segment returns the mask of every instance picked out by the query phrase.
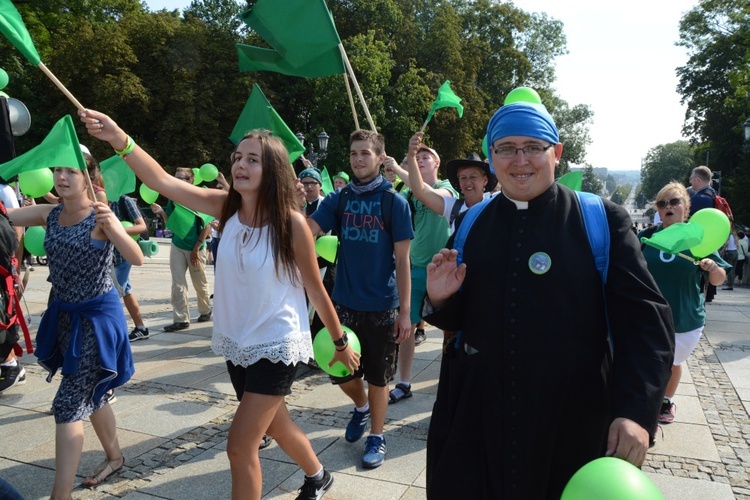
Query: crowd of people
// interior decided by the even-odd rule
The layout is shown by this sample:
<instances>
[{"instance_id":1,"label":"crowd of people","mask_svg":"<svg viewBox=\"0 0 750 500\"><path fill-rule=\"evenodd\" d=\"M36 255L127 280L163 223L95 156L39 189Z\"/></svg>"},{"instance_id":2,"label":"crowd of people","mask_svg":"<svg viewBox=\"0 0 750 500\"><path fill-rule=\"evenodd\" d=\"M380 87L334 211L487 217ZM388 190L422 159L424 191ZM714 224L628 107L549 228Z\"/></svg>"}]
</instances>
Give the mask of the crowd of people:
<instances>
[{"instance_id":1,"label":"crowd of people","mask_svg":"<svg viewBox=\"0 0 750 500\"><path fill-rule=\"evenodd\" d=\"M325 326L335 347L333 361L345 364L350 375L329 377L354 404L343 437L352 444L366 436L360 466L369 470L383 465L388 451L384 427L389 406L412 397L412 365L424 319L444 331L440 379L427 441L427 495L431 498L558 498L576 470L597 457L614 456L640 467L659 424L673 422L681 367L697 344L705 323L706 286L728 286L747 278L747 235L733 231L725 248L693 263L640 243L640 238L664 230L708 205L704 166L692 171L692 197L681 183L668 183L655 198L661 222L636 236L627 211L606 199L597 201L601 216L591 219L580 195L555 182L554 172L563 150L555 122L542 104L518 102L502 106L487 123L487 161L474 154L447 162L445 180L438 178L442 158L415 132L401 162L386 154L385 137L374 131L355 130L349 138L351 177L342 171L333 177L333 191L324 195L321 173L304 158L304 169L296 176L283 143L267 131L251 131L238 142L232 154L231 178L212 190L193 186L192 169L179 168L171 176L107 115L90 109L79 116L91 137L109 143L141 180L170 201L150 208L163 225L178 217L184 229L172 237L171 259L173 323L163 329L171 333L189 328L187 270L198 298L199 322L213 321L212 349L223 357L239 404L230 428L227 446L234 498L259 498L263 481L259 451L273 438L306 474L298 498L321 498L334 481L285 407L299 363L314 365L312 339ZM94 200L80 169L54 168L56 203L9 209L10 219L17 227L46 225L52 290L49 307L37 335L37 355L51 377L60 369L64 377L53 403L56 426L56 470L52 499L70 497L83 443L83 419L91 419L106 457L84 482L96 487L126 463L117 438L111 391L127 382L135 370L129 344L150 338L129 279L130 267L142 263L143 255L131 236L145 231L144 217L130 197L107 201L94 158L86 154ZM314 238L333 233L340 243L332 263L315 257ZM209 294L205 268L211 255L215 270L215 292ZM87 267L71 274L65 264L75 253ZM352 350L344 325L358 334L360 353ZM2 366L15 366L18 380L25 375L16 359L5 359ZM129 332L119 296L134 323Z\"/></svg>"}]
</instances>

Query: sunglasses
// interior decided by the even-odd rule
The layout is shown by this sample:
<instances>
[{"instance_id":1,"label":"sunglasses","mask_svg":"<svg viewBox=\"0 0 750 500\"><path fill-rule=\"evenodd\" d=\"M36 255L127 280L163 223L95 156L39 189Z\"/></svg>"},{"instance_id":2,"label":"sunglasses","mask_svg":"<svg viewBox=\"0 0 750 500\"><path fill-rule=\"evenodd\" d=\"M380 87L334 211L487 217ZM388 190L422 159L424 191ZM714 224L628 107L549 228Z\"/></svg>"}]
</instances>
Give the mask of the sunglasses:
<instances>
[{"instance_id":1,"label":"sunglasses","mask_svg":"<svg viewBox=\"0 0 750 500\"><path fill-rule=\"evenodd\" d=\"M660 200L656 202L656 206L660 209L666 208L668 205L671 206L677 206L681 204L682 200L678 198L673 198L669 200Z\"/></svg>"}]
</instances>

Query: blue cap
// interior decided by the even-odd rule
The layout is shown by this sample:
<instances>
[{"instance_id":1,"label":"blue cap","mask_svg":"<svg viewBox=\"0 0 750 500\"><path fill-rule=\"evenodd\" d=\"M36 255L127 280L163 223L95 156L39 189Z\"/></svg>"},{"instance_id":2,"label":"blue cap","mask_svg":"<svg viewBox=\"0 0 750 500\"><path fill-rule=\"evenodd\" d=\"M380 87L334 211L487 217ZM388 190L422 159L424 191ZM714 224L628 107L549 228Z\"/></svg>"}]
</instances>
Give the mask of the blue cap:
<instances>
[{"instance_id":1,"label":"blue cap","mask_svg":"<svg viewBox=\"0 0 750 500\"><path fill-rule=\"evenodd\" d=\"M559 143L559 134L554 121L544 105L535 103L523 102L517 102L500 107L490 120L487 129L487 146L491 150L495 141L508 136L526 136L544 140L553 144ZM492 157L491 153L488 157L491 165Z\"/></svg>"}]
</instances>

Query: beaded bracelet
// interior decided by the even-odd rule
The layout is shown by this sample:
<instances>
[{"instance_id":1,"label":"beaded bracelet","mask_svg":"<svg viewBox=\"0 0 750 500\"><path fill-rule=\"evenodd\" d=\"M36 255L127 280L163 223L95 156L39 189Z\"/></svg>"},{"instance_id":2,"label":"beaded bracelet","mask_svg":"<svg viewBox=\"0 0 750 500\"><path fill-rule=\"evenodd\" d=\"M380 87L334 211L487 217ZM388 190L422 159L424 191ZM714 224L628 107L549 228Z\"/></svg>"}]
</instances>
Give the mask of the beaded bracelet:
<instances>
[{"instance_id":1,"label":"beaded bracelet","mask_svg":"<svg viewBox=\"0 0 750 500\"><path fill-rule=\"evenodd\" d=\"M127 136L127 138L126 147L122 150L121 151L114 149L115 153L120 156L124 158L128 155L133 152L135 146L135 142L133 140L130 136Z\"/></svg>"}]
</instances>

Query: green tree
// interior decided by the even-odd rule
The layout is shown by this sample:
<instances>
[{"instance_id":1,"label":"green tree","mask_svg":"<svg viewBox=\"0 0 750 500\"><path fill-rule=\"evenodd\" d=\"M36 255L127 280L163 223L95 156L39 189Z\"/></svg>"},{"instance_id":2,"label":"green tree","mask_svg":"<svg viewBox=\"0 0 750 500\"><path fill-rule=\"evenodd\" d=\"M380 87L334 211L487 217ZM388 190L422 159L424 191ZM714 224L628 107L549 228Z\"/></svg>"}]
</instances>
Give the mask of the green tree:
<instances>
[{"instance_id":1,"label":"green tree","mask_svg":"<svg viewBox=\"0 0 750 500\"><path fill-rule=\"evenodd\" d=\"M603 186L601 181L594 175L593 168L591 165L586 165L583 170L582 191L588 192L596 194L600 194Z\"/></svg>"},{"instance_id":2,"label":"green tree","mask_svg":"<svg viewBox=\"0 0 750 500\"><path fill-rule=\"evenodd\" d=\"M677 142L656 146L647 153L641 169L642 193L647 199L652 200L663 186L672 181L685 182L689 173L696 165L692 149L688 141L677 141Z\"/></svg>"}]
</instances>

